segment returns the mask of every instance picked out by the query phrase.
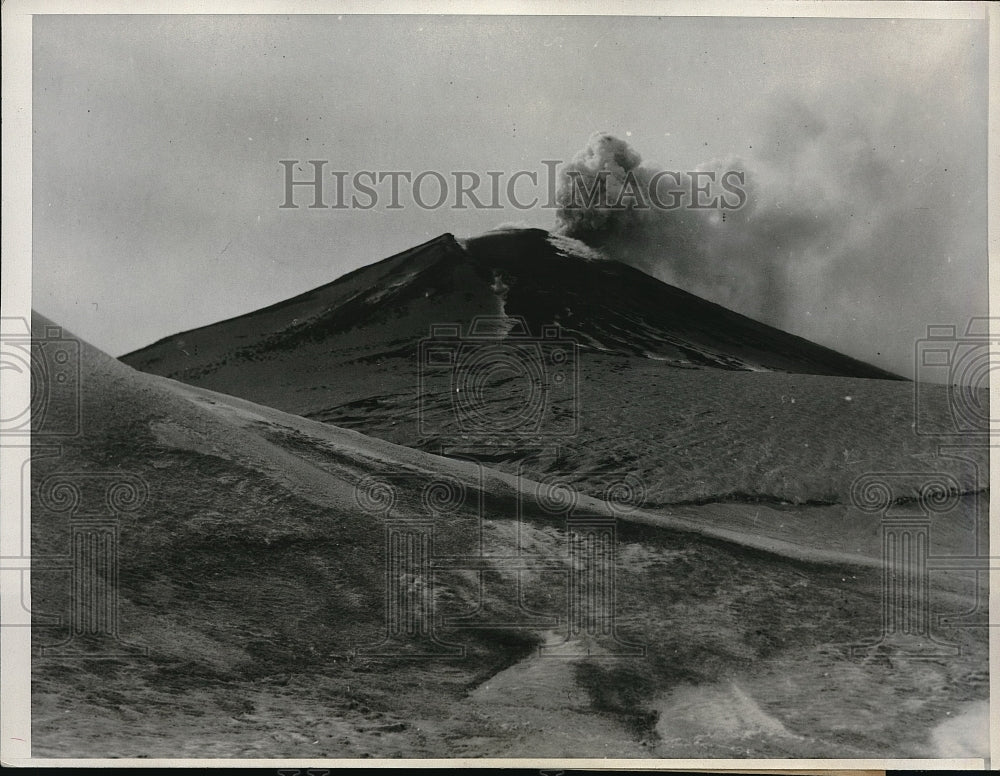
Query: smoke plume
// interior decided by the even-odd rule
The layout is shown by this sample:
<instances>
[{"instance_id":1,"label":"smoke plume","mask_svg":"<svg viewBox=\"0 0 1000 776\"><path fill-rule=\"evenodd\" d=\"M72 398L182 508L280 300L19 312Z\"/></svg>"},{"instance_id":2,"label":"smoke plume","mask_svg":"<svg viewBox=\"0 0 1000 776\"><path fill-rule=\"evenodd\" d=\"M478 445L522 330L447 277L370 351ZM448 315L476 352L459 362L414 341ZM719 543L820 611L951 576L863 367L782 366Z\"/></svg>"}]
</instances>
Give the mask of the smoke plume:
<instances>
[{"instance_id":1,"label":"smoke plume","mask_svg":"<svg viewBox=\"0 0 1000 776\"><path fill-rule=\"evenodd\" d=\"M907 376L913 376L914 343L931 323L964 323L970 315L986 315L985 179L976 164L986 156L972 119L937 120L931 113L910 110L909 94L860 116L830 96L813 104L791 99L777 102L751 156L714 159L664 180L661 165L649 164L626 142L607 133L597 133L560 173L556 232L583 242L660 279L749 316ZM739 208L643 207L639 197L661 172L659 190L691 191L691 173L714 173L716 182L728 171L741 176L745 200ZM720 193L735 201L715 184L705 201Z\"/></svg>"}]
</instances>

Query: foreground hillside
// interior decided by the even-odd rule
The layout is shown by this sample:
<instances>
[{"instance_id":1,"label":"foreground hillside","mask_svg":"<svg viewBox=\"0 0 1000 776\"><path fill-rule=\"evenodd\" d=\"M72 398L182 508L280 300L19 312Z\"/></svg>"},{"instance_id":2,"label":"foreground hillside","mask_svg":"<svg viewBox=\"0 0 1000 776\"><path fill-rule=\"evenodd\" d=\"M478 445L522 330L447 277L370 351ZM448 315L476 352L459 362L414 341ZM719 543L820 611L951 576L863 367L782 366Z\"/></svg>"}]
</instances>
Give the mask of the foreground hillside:
<instances>
[{"instance_id":1,"label":"foreground hillside","mask_svg":"<svg viewBox=\"0 0 1000 776\"><path fill-rule=\"evenodd\" d=\"M952 658L912 662L874 653L852 654L850 646L877 641L881 625L881 574L874 518L856 511L734 503L662 507L653 500L619 516L615 549L618 638L567 632L567 577L582 561L569 554L560 497L528 478L421 452L236 398L135 371L84 344L81 380L82 435L33 463L33 555L65 555L70 538L64 491L57 486L69 477L100 513L107 483L134 482L137 496L119 519L120 641L149 652L108 657L107 640L76 642L91 659L42 653L33 660L33 751L36 756L331 757L515 756L520 757L834 757L964 755L974 753L948 732L950 719L977 720L987 692L985 629L951 628L942 632L963 651ZM386 630L387 578L395 592L439 615L433 658L414 656L410 638L395 642L403 656L378 657ZM434 568L424 576L387 574L386 519L419 519L432 528ZM68 616L68 573L33 574L33 611ZM975 606L968 576L933 574L935 612L964 613ZM979 498L939 525L938 551L970 550ZM373 477L397 481L395 506L380 514L377 496L359 500ZM32 635L38 649L64 640L66 629L39 622ZM579 497L577 506L596 516L620 515L618 504ZM442 506L423 490L436 482L461 496ZM646 654L608 656L638 643ZM48 407L55 414L75 411L69 403Z\"/></svg>"}]
</instances>

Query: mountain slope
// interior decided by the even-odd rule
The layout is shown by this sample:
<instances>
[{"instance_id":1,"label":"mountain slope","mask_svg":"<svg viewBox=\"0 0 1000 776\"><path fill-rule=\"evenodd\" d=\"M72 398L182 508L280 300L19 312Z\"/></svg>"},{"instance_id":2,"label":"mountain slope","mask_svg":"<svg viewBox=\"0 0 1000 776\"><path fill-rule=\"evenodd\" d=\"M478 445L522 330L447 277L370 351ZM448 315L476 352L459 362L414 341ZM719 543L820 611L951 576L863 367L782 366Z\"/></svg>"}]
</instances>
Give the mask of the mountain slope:
<instances>
[{"instance_id":1,"label":"mountain slope","mask_svg":"<svg viewBox=\"0 0 1000 776\"><path fill-rule=\"evenodd\" d=\"M856 514L827 533L788 529L795 515L738 505L689 506L661 512L637 509L618 520L616 613L620 640L646 646L646 653L609 660L586 652L615 647L602 634L569 636L565 578L580 561L567 552L566 522L551 489L477 466L415 451L228 396L140 373L81 343L81 434L32 464L33 640L33 751L37 756L408 757L443 756L916 756L940 753L933 730L986 693L984 632L966 628L947 631L964 652L911 673L883 661L852 657L845 645L876 641L881 623L878 543L870 518ZM73 482L90 517L117 503L119 643L91 635L74 643L89 659L45 652L64 641L74 616L71 575L41 561L65 556L72 539L66 485ZM416 575L398 589L446 619L436 636L457 653L417 659L406 636L401 657L383 658L376 646L390 628L385 517L432 524L434 568L430 587ZM694 703L725 703L734 692L747 712L773 721L748 728L716 727L713 713L693 715L679 737L669 723ZM965 612L975 600L967 578L934 576L937 611ZM397 499L388 514L357 498L371 477L398 479ZM449 483L461 496L452 507L428 511L425 487ZM48 411L58 418L77 410L76 396L56 392ZM616 514L611 504L581 497L575 502L592 515ZM540 644L587 649L549 660L536 649ZM136 499L108 498L107 487L132 482ZM959 550L967 532L957 531L941 550Z\"/></svg>"},{"instance_id":2,"label":"mountain slope","mask_svg":"<svg viewBox=\"0 0 1000 776\"><path fill-rule=\"evenodd\" d=\"M468 455L510 472L525 465L534 478L564 474L585 490L601 472L629 470L641 478L653 502L734 501L847 503L854 478L873 470L952 471L966 491L981 488L965 466L938 454L940 439L914 434L914 386L879 370L701 300L620 263L590 259L570 242L537 230L513 230L458 242L448 234L276 306L167 338L121 359L134 367L427 451ZM463 393L452 370L434 367L420 348L436 324L456 324L459 336L442 337L444 349L468 354L497 352L498 367L470 371L479 382ZM951 408L946 387L928 386L922 393L923 411L945 425ZM561 385L553 388L555 346L573 354ZM482 316L490 316L486 337L471 337ZM562 327L551 341L542 336L552 323ZM985 471L986 457L973 452L975 463ZM509 420L522 418L524 426L511 429Z\"/></svg>"},{"instance_id":3,"label":"mountain slope","mask_svg":"<svg viewBox=\"0 0 1000 776\"><path fill-rule=\"evenodd\" d=\"M525 318L532 333L554 321L585 350L647 357L682 366L740 370L762 370L900 380L889 373L755 321L677 289L620 262L589 260L568 253L543 230L531 229L491 233L459 243L449 234L352 273L310 292L248 314L172 336L122 357L123 361L141 370L194 381L225 369L233 360L275 358L303 343L323 343L325 352L340 359L388 357L428 335L431 324L470 320L476 316L510 315ZM351 333L349 347L341 338Z\"/></svg>"}]
</instances>

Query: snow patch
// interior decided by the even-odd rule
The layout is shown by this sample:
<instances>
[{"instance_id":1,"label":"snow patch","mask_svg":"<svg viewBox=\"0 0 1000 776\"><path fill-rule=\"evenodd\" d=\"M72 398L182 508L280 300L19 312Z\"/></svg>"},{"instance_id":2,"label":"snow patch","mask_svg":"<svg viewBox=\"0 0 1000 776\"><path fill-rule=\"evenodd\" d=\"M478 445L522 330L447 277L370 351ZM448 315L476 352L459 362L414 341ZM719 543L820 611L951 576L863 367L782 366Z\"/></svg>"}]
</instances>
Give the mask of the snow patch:
<instances>
[{"instance_id":1,"label":"snow patch","mask_svg":"<svg viewBox=\"0 0 1000 776\"><path fill-rule=\"evenodd\" d=\"M580 240L563 235L551 234L547 237L548 243L554 247L560 255L578 258L588 261L607 261L608 257Z\"/></svg>"},{"instance_id":2,"label":"snow patch","mask_svg":"<svg viewBox=\"0 0 1000 776\"><path fill-rule=\"evenodd\" d=\"M965 705L964 710L951 716L932 730L931 738L938 757L947 758L986 758L990 757L989 738L989 705L987 701L975 701Z\"/></svg>"}]
</instances>

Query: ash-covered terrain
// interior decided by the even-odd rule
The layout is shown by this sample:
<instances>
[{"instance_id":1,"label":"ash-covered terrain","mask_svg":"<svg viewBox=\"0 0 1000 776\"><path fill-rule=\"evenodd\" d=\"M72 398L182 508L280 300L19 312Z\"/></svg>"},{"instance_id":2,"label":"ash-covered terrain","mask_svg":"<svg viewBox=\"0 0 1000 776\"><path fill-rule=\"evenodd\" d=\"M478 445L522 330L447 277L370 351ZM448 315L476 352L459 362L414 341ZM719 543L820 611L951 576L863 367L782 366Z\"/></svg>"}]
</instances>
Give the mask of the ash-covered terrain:
<instances>
[{"instance_id":1,"label":"ash-covered terrain","mask_svg":"<svg viewBox=\"0 0 1000 776\"><path fill-rule=\"evenodd\" d=\"M117 516L117 573L104 588L117 594L117 631L71 610L72 572L34 575L33 752L40 756L260 757L874 757L981 756L988 683L985 593L972 570L930 572L925 600L935 622L921 660L906 656L887 641L883 517L865 502L860 476L891 472L893 508L928 515L930 550L935 556L972 556L985 541L988 507L985 451L949 452L915 430L913 383L719 307L541 230L507 230L464 241L446 235L277 305L165 339L117 361L83 343L80 404L48 405L49 414L80 412L82 434L33 462L32 555L60 555L74 540L58 479L71 470L92 487L122 479L136 495ZM947 386L925 386L921 411L944 426L953 407ZM84 662L51 649L77 621L89 623L72 647L94 655ZM935 476L947 486L931 493L925 486Z\"/></svg>"}]
</instances>

